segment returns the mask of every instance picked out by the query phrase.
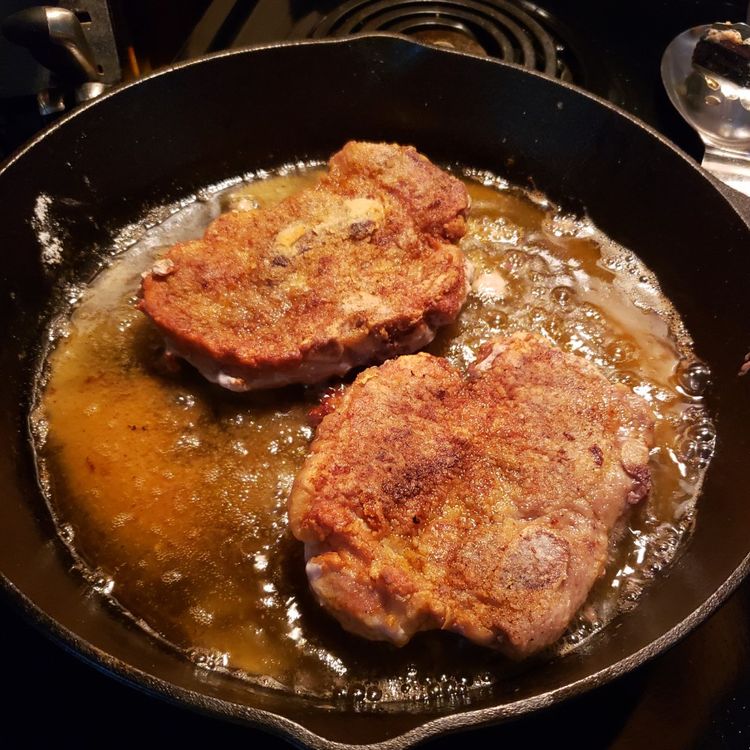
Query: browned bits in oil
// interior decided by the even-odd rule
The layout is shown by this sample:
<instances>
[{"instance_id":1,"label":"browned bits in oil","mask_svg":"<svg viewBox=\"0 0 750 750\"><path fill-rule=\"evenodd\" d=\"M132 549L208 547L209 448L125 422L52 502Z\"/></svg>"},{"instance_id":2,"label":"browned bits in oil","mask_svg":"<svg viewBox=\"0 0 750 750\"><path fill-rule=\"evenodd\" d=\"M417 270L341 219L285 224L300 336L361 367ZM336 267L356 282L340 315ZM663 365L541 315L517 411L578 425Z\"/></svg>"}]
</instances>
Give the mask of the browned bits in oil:
<instances>
[{"instance_id":1,"label":"browned bits in oil","mask_svg":"<svg viewBox=\"0 0 750 750\"><path fill-rule=\"evenodd\" d=\"M263 675L290 689L328 695L365 707L385 701L416 701L438 706L465 704L499 678L517 671L493 653L438 633L423 634L402 650L348 636L313 600L307 589L302 548L287 532L286 498L313 433L307 414L318 402L323 390L296 388L257 394L234 395L204 381L188 367L165 368L161 340L133 302L141 272L155 263L155 253L137 244L98 279L75 309L69 337L60 340L50 359L50 380L35 416L41 445L43 425L48 435L40 452L61 533L88 569L107 582L107 593L188 656L200 668L240 670L247 677ZM429 350L465 367L488 338L526 328L534 330L568 351L580 353L649 400L658 418L651 498L633 512L606 573L560 647L570 649L637 597L644 583L668 562L692 516L692 503L716 436L700 396L708 376L688 351L672 334L680 327L663 298L661 315L636 308L632 281L649 273L633 255L612 246L586 222L543 207L521 191L495 186L490 175L467 181L473 208L462 248L475 267L475 288L457 322L441 331ZM316 170L286 169L286 173L214 196L215 209L248 210L274 202L316 179ZM185 211L149 234L151 245L167 245L196 235L209 219ZM409 483L393 487L394 501L409 497ZM592 467L604 462L599 446L591 446ZM413 516L414 534L425 520Z\"/></svg>"}]
</instances>

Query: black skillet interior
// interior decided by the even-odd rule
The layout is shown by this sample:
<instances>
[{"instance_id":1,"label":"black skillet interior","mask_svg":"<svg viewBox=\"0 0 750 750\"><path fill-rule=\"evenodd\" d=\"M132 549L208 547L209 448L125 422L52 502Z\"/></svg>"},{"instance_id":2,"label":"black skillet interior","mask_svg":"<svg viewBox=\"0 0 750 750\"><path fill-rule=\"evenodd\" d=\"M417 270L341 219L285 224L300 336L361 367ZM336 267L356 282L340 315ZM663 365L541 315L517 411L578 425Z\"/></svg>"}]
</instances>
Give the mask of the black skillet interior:
<instances>
[{"instance_id":1,"label":"black skillet interior","mask_svg":"<svg viewBox=\"0 0 750 750\"><path fill-rule=\"evenodd\" d=\"M750 344L749 321L750 235L746 223L696 166L634 120L573 89L519 69L383 36L293 45L226 54L186 65L123 89L73 114L15 157L0 175L0 203L3 207L0 312L5 338L0 363L5 385L0 392L1 571L7 586L37 624L98 666L145 689L198 708L267 727L316 746L385 742L398 748L440 731L517 715L615 677L665 647L711 612L739 580L750 548L750 505L744 499L750 441L750 382L736 375ZM302 158L326 157L350 138L390 140L413 144L436 160L484 167L525 186L531 183L556 200L586 211L607 234L638 253L653 269L683 317L713 375L712 401L718 421L718 447L701 499L697 527L688 548L666 577L652 586L634 612L619 619L579 651L524 674L481 703L451 714L341 712L294 696L262 692L223 676L203 673L153 641L87 593L54 535L35 482L25 420L32 379L47 321L65 282L86 279L123 225L139 221L148 208L169 202L225 177ZM43 264L38 231L41 224L62 242L62 262Z\"/></svg>"}]
</instances>

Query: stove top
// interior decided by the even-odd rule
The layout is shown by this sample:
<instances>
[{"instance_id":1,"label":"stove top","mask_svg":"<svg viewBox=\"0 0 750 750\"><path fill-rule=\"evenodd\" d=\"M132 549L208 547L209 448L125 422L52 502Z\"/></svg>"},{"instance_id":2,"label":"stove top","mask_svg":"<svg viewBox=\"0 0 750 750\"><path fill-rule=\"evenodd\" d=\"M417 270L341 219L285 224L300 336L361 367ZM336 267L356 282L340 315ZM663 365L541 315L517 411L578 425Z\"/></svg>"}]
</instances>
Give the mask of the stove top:
<instances>
[{"instance_id":1,"label":"stove top","mask_svg":"<svg viewBox=\"0 0 750 750\"><path fill-rule=\"evenodd\" d=\"M347 2L303 0L164 0L159 3L132 0L118 3L125 77L222 49L282 40L315 39L356 33L383 32L403 34L427 43L510 61L581 86L639 116L698 159L703 149L697 137L674 111L660 84L659 67L662 52L674 36L691 26L721 20L745 20L747 0L630 0L618 3L593 0L351 0ZM448 749L467 743L534 747L553 742L556 746L586 748L750 748L750 581L714 616L674 649L614 684L518 722L433 741L423 747ZM89 668L47 641L21 621L10 604L0 601L5 641L14 645L4 653L5 679L14 688L6 698L2 736L12 747L50 744L71 735L83 746L100 744L103 737L117 737L116 745L168 741L171 745L209 741L219 743L258 741L265 747L288 747L285 742L171 707L125 687ZM0 86L0 148L6 152L32 133L28 128L7 128L20 99L3 99ZM33 704L42 720L27 722L28 706Z\"/></svg>"},{"instance_id":2,"label":"stove top","mask_svg":"<svg viewBox=\"0 0 750 750\"><path fill-rule=\"evenodd\" d=\"M370 32L398 33L435 46L503 59L565 80L584 79L579 60L572 59L565 37L545 20L539 9L525 2L456 0L413 2L409 0L386 2L379 0L355 0L335 7L328 13L310 13L295 24L290 33L291 37L320 38ZM574 77L571 62L576 70Z\"/></svg>"},{"instance_id":3,"label":"stove top","mask_svg":"<svg viewBox=\"0 0 750 750\"><path fill-rule=\"evenodd\" d=\"M402 34L430 44L509 61L545 73L580 86L633 113L668 136L697 159L703 151L699 139L673 109L662 88L659 73L661 56L668 43L686 28L720 19L744 20L747 12L747 0L630 0L615 6L596 0L431 0L362 0L310 2L306 0L258 0L252 3L235 2L211 3L193 29L175 59L185 59L221 49L285 40L316 39L362 33L383 32Z\"/></svg>"}]
</instances>

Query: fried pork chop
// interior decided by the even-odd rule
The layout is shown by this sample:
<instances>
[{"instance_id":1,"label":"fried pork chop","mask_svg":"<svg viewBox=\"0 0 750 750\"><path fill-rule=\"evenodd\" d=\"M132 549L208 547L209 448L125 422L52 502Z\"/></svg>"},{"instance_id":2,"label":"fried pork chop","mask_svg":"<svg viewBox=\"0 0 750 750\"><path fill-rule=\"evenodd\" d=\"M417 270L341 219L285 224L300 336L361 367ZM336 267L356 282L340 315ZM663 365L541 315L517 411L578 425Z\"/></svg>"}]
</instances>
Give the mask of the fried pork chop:
<instances>
[{"instance_id":1,"label":"fried pork chop","mask_svg":"<svg viewBox=\"0 0 750 750\"><path fill-rule=\"evenodd\" d=\"M649 451L654 419L646 403L623 386L611 384L593 364L551 346L534 334L520 333L488 343L464 379L447 361L424 353L405 357L363 371L320 422L310 455L296 479L288 504L292 531L305 544L308 580L319 601L350 631L367 638L405 644L417 630L448 629L517 658L526 656L558 640L605 566L611 530L629 506L646 496L650 488Z\"/></svg>"},{"instance_id":2,"label":"fried pork chop","mask_svg":"<svg viewBox=\"0 0 750 750\"><path fill-rule=\"evenodd\" d=\"M347 372L350 368L418 350L434 337L436 329L456 319L468 291L467 267L456 242L464 235L468 196L461 182L435 166L412 147L352 141L330 159L328 172L315 187L299 192L271 208L226 213L212 223L201 240L175 245L143 278L140 307L165 334L169 350L190 362L208 379L237 392L295 382L310 383Z\"/></svg>"}]
</instances>

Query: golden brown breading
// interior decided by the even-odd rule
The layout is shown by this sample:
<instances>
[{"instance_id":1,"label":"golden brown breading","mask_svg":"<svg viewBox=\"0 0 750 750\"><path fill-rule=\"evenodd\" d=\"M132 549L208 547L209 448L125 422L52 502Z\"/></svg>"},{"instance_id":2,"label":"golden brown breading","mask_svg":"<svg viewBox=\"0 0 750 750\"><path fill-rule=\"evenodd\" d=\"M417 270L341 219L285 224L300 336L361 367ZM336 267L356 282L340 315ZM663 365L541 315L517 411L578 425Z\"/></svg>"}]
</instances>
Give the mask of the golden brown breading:
<instances>
[{"instance_id":1,"label":"golden brown breading","mask_svg":"<svg viewBox=\"0 0 750 750\"><path fill-rule=\"evenodd\" d=\"M648 460L654 419L646 403L623 386L611 384L595 366L575 355L564 353L533 334L522 333L488 343L465 379L445 360L425 354L403 357L363 372L337 400L320 424L307 461L298 475L288 504L292 531L306 546L307 574L319 601L349 630L368 638L404 644L419 630L447 629L516 657L526 656L557 640L603 570L611 529L627 508L650 491Z\"/></svg>"},{"instance_id":2,"label":"golden brown breading","mask_svg":"<svg viewBox=\"0 0 750 750\"><path fill-rule=\"evenodd\" d=\"M195 365L207 378L235 391L299 382L308 383L343 374L352 367L417 350L432 339L437 328L455 319L467 295L465 260L455 244L464 233L468 196L461 182L433 165L412 147L351 142L330 159L328 174L314 187L290 197L272 208L223 214L210 225L202 240L175 245L143 279L141 308L165 334L172 351Z\"/></svg>"}]
</instances>

